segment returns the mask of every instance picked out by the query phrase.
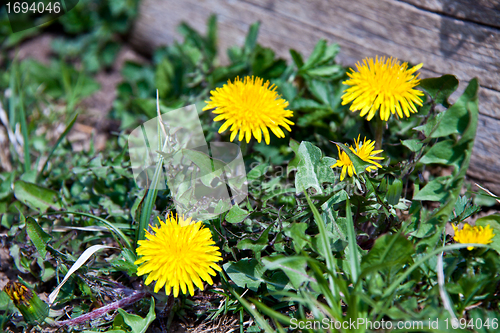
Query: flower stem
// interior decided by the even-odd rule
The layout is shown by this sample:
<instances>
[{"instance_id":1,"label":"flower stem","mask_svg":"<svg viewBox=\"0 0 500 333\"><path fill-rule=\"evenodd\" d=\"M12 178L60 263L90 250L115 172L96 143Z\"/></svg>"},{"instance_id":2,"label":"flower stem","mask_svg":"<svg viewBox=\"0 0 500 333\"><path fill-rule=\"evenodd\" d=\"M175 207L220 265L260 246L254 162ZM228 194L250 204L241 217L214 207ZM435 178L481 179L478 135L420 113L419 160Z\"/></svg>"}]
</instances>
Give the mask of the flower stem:
<instances>
[{"instance_id":1,"label":"flower stem","mask_svg":"<svg viewBox=\"0 0 500 333\"><path fill-rule=\"evenodd\" d=\"M375 132L375 150L380 150L382 147L383 134L385 123L383 120L378 117L376 117Z\"/></svg>"},{"instance_id":2,"label":"flower stem","mask_svg":"<svg viewBox=\"0 0 500 333\"><path fill-rule=\"evenodd\" d=\"M245 140L241 140L243 141L239 141L240 151L241 149L242 156L245 156L247 154L248 148L247 150L248 146L248 145Z\"/></svg>"}]
</instances>

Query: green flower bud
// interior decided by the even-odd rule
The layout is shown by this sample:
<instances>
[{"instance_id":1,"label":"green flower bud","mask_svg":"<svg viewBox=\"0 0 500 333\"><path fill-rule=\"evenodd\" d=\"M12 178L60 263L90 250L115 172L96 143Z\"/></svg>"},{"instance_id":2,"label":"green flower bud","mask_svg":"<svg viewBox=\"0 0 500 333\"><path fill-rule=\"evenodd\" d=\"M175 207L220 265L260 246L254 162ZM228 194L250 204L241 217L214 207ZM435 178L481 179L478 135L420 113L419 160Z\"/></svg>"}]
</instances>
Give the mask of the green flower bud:
<instances>
[{"instance_id":1,"label":"green flower bud","mask_svg":"<svg viewBox=\"0 0 500 333\"><path fill-rule=\"evenodd\" d=\"M9 281L3 290L11 299L21 313L28 324L38 324L43 322L48 315L49 311L48 305L39 298L36 293L34 293L21 283Z\"/></svg>"}]
</instances>

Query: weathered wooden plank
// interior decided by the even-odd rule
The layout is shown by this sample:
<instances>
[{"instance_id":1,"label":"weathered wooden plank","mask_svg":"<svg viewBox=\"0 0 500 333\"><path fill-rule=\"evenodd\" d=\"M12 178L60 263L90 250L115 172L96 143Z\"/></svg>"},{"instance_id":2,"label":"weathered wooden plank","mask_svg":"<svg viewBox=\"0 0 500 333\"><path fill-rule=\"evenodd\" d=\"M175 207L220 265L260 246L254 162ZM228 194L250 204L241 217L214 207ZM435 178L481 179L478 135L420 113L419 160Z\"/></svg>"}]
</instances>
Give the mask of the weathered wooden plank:
<instances>
[{"instance_id":1,"label":"weathered wooden plank","mask_svg":"<svg viewBox=\"0 0 500 333\"><path fill-rule=\"evenodd\" d=\"M444 14L456 18L478 23L482 25L487 25L493 27L500 27L500 1L484 0L415 0L400 0L409 3L421 8L437 13Z\"/></svg>"},{"instance_id":2,"label":"weathered wooden plank","mask_svg":"<svg viewBox=\"0 0 500 333\"><path fill-rule=\"evenodd\" d=\"M423 62L422 78L449 73L456 75L461 81L459 91L463 90L471 78L478 77L481 83L480 96L480 126L471 163L471 175L484 179L488 179L500 184L500 164L498 160L500 136L500 29L495 28L500 22L494 18L500 8L491 1L483 0L471 3L465 0L458 0L454 6L451 0L357 0L323 0L319 1L295 0L245 0L241 1L221 0L143 0L140 9L140 14L131 36L132 42L139 50L146 52L177 39L176 27L181 21L185 21L204 33L207 18L212 13L217 13L219 22L220 51L224 50L233 45L242 45L249 25L259 20L262 24L258 42L272 48L278 55L290 59L288 48L293 48L306 55L310 53L317 41L322 37L341 46L338 59L342 64L351 65L368 56L382 55L393 56L414 64ZM470 7L475 7L475 11L464 11ZM221 62L226 59L223 52ZM480 24L469 21L485 22Z\"/></svg>"},{"instance_id":3,"label":"weathered wooden plank","mask_svg":"<svg viewBox=\"0 0 500 333\"><path fill-rule=\"evenodd\" d=\"M470 168L468 171L468 175L479 180L494 193L500 196L500 169L499 165L500 149L500 120L480 114L478 125L478 129L472 156L471 157Z\"/></svg>"}]
</instances>

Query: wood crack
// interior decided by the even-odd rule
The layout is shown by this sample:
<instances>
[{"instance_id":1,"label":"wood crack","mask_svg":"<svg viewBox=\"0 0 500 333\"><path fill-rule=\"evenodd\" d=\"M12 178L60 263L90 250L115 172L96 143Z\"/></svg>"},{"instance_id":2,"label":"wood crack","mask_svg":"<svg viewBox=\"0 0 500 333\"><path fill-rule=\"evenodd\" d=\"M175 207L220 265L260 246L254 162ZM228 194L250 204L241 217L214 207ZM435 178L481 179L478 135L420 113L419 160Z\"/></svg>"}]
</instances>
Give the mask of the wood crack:
<instances>
[{"instance_id":1,"label":"wood crack","mask_svg":"<svg viewBox=\"0 0 500 333\"><path fill-rule=\"evenodd\" d=\"M435 14L452 19L477 25L482 27L490 28L500 32L500 26L498 25L490 24L476 20L468 18L464 16L463 17L454 15L447 12L443 10L433 10L419 4L415 3L415 1L409 0L396 0L396 1L408 4L420 10L430 13Z\"/></svg>"}]
</instances>

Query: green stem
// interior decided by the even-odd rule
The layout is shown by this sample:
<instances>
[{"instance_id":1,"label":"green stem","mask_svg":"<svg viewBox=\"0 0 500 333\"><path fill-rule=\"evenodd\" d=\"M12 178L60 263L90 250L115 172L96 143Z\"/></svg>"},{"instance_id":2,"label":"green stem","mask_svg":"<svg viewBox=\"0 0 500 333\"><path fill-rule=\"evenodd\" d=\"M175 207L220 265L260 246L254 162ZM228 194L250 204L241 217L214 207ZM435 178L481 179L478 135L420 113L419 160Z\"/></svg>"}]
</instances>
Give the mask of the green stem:
<instances>
[{"instance_id":1,"label":"green stem","mask_svg":"<svg viewBox=\"0 0 500 333\"><path fill-rule=\"evenodd\" d=\"M57 212L40 214L36 216L53 215L70 215L68 214L83 216L91 218L103 223L104 224L112 230L118 237L118 238L122 240L127 248L131 250L133 250L132 246L128 238L124 233L111 223L108 221L100 217L90 214L81 212L71 211L59 211Z\"/></svg>"},{"instance_id":2,"label":"green stem","mask_svg":"<svg viewBox=\"0 0 500 333\"><path fill-rule=\"evenodd\" d=\"M383 134L385 125L385 123L383 120L376 116L375 133L375 150L380 150L382 147Z\"/></svg>"},{"instance_id":3,"label":"green stem","mask_svg":"<svg viewBox=\"0 0 500 333\"><path fill-rule=\"evenodd\" d=\"M242 155L243 156L245 156L247 154L248 148L247 150L248 146L248 145L245 140L243 140L238 142L239 144Z\"/></svg>"},{"instance_id":4,"label":"green stem","mask_svg":"<svg viewBox=\"0 0 500 333\"><path fill-rule=\"evenodd\" d=\"M29 172L31 169L31 163L29 145L28 129L27 128L26 116L24 107L24 103L22 94L20 78L18 78L17 83L18 91L19 105L20 117L21 127L21 131L23 136L24 144L24 168L25 172Z\"/></svg>"}]
</instances>

